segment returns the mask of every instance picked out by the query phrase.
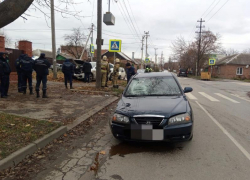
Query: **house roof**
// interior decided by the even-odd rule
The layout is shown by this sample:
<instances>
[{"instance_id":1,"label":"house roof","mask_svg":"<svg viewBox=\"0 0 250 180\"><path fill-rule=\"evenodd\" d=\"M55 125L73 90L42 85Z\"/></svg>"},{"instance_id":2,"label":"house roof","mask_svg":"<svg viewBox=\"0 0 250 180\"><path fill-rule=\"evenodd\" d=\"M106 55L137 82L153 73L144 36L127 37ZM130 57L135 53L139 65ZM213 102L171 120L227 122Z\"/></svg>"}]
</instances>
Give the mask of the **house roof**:
<instances>
[{"instance_id":1,"label":"house roof","mask_svg":"<svg viewBox=\"0 0 250 180\"><path fill-rule=\"evenodd\" d=\"M141 62L142 64L141 59L134 59L134 62L137 64L141 64Z\"/></svg>"},{"instance_id":2,"label":"house roof","mask_svg":"<svg viewBox=\"0 0 250 180\"><path fill-rule=\"evenodd\" d=\"M45 55L45 57L49 58L53 58L52 55L52 51L39 49L35 49L37 50L33 50L32 53L33 56L38 56L39 57L41 53L44 53Z\"/></svg>"},{"instance_id":3,"label":"house roof","mask_svg":"<svg viewBox=\"0 0 250 180\"><path fill-rule=\"evenodd\" d=\"M241 54L237 54L225 57L221 59L216 62L216 65L233 64L238 65L250 65L250 54L246 54L240 53Z\"/></svg>"},{"instance_id":4,"label":"house roof","mask_svg":"<svg viewBox=\"0 0 250 180\"><path fill-rule=\"evenodd\" d=\"M58 55L65 57L67 59L75 59L72 55L64 53L59 53Z\"/></svg>"}]
</instances>

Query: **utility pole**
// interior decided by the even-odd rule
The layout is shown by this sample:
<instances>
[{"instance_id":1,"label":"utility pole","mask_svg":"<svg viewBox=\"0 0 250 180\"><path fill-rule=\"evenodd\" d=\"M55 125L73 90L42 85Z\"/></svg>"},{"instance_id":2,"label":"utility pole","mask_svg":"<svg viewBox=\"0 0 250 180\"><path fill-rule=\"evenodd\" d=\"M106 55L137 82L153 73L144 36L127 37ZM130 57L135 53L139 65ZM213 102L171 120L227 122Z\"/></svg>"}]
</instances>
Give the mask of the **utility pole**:
<instances>
[{"instance_id":1,"label":"utility pole","mask_svg":"<svg viewBox=\"0 0 250 180\"><path fill-rule=\"evenodd\" d=\"M155 50L155 64L157 64L157 56L156 52L158 48L154 48Z\"/></svg>"},{"instance_id":2,"label":"utility pole","mask_svg":"<svg viewBox=\"0 0 250 180\"><path fill-rule=\"evenodd\" d=\"M96 74L96 88L101 88L101 57L102 35L102 0L97 0L97 60L96 65L97 63Z\"/></svg>"},{"instance_id":3,"label":"utility pole","mask_svg":"<svg viewBox=\"0 0 250 180\"><path fill-rule=\"evenodd\" d=\"M144 31L146 39L146 56L144 57L148 58L148 54L147 51L148 47L147 40L149 36L149 31L147 32Z\"/></svg>"},{"instance_id":4,"label":"utility pole","mask_svg":"<svg viewBox=\"0 0 250 180\"><path fill-rule=\"evenodd\" d=\"M54 0L51 0L51 26L52 42L52 50L53 66L53 78L56 79L57 79L57 74L56 59L56 47L55 32L55 22L54 7Z\"/></svg>"},{"instance_id":5,"label":"utility pole","mask_svg":"<svg viewBox=\"0 0 250 180\"><path fill-rule=\"evenodd\" d=\"M163 52L162 50L161 56L161 60L160 65L162 71L162 67L163 57Z\"/></svg>"},{"instance_id":6,"label":"utility pole","mask_svg":"<svg viewBox=\"0 0 250 180\"><path fill-rule=\"evenodd\" d=\"M201 19L196 22L199 22L200 24L200 26L197 26L198 29L199 27L199 32L195 32L198 33L199 33L199 37L198 52L198 59L196 61L196 76L198 76L198 70L200 58L201 41L202 35L201 37L202 32L202 28L206 27L204 26L202 26L202 23L206 21L204 20L203 22L202 17Z\"/></svg>"},{"instance_id":7,"label":"utility pole","mask_svg":"<svg viewBox=\"0 0 250 180\"><path fill-rule=\"evenodd\" d=\"M94 26L93 22L91 28L92 33L91 42L91 46L93 43L93 32ZM91 62L93 62L93 55L95 55L91 53ZM95 52L94 51L94 53L95 53Z\"/></svg>"},{"instance_id":8,"label":"utility pole","mask_svg":"<svg viewBox=\"0 0 250 180\"><path fill-rule=\"evenodd\" d=\"M141 59L141 69L143 69L143 54L144 40L145 36L142 36L142 45L141 52L142 50Z\"/></svg>"}]
</instances>

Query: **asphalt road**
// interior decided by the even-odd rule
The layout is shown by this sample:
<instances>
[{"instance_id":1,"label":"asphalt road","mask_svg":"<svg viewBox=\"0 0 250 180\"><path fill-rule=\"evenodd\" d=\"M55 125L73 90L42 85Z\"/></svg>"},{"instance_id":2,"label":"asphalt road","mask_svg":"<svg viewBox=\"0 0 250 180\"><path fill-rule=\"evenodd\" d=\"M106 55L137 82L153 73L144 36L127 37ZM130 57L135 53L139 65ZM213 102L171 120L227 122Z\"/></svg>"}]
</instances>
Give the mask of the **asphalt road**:
<instances>
[{"instance_id":1,"label":"asphalt road","mask_svg":"<svg viewBox=\"0 0 250 180\"><path fill-rule=\"evenodd\" d=\"M164 180L168 179L181 180L209 180L213 179L226 180L245 180L250 179L250 121L250 99L246 94L250 89L250 83L244 83L237 81L199 81L187 78L179 78L182 87L193 87L194 91L187 94L193 110L195 119L193 140L189 142L171 144L167 143L130 143L120 142L112 137L108 125L107 121L100 123L97 128L88 135L90 144L83 144L82 148L73 151L66 157L59 159L55 165L58 168L48 170L37 175L36 179L57 179L72 180L76 179L87 180Z\"/></svg>"}]
</instances>

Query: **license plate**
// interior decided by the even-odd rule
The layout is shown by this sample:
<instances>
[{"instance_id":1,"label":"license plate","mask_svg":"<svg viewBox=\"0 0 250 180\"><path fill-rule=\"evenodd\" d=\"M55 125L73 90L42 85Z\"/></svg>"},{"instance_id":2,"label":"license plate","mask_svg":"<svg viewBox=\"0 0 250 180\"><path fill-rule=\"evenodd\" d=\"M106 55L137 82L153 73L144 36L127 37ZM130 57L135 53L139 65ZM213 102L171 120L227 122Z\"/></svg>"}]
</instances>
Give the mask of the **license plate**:
<instances>
[{"instance_id":1,"label":"license plate","mask_svg":"<svg viewBox=\"0 0 250 180\"><path fill-rule=\"evenodd\" d=\"M153 140L151 141L163 140L164 138L164 133L163 129L153 129L153 126L151 125L137 125L133 124L132 126L131 124L131 139L144 140Z\"/></svg>"}]
</instances>

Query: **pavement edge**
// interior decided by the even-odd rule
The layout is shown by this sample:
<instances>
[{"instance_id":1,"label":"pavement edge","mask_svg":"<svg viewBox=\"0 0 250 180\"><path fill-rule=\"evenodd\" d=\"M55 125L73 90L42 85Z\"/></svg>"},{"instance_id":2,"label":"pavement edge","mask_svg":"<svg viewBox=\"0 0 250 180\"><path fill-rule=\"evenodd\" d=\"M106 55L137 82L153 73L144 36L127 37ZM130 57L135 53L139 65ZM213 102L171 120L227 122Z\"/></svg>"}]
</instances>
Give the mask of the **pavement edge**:
<instances>
[{"instance_id":1,"label":"pavement edge","mask_svg":"<svg viewBox=\"0 0 250 180\"><path fill-rule=\"evenodd\" d=\"M92 111L81 116L75 121L71 124L66 126L62 126L60 127L48 134L24 147L16 151L7 157L2 160L0 160L0 171L8 168L16 166L16 165L28 156L31 155L39 149L44 147L52 141L78 125L89 118L93 115L101 110L115 101L119 99L118 97L114 97L105 101L101 104L94 107Z\"/></svg>"},{"instance_id":2,"label":"pavement edge","mask_svg":"<svg viewBox=\"0 0 250 180\"><path fill-rule=\"evenodd\" d=\"M6 169L10 167L14 167L16 165L24 159L29 155L31 155L40 148L44 147L45 146L55 138L59 137L67 131L67 127L65 126L61 126L55 130L39 139L34 142L31 143L25 147L22 148L9 155L9 156L0 161L0 170L2 170Z\"/></svg>"}]
</instances>

